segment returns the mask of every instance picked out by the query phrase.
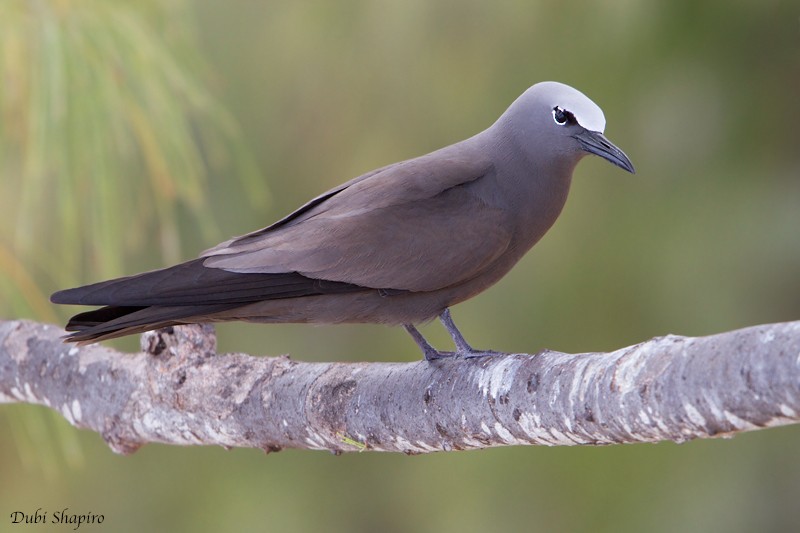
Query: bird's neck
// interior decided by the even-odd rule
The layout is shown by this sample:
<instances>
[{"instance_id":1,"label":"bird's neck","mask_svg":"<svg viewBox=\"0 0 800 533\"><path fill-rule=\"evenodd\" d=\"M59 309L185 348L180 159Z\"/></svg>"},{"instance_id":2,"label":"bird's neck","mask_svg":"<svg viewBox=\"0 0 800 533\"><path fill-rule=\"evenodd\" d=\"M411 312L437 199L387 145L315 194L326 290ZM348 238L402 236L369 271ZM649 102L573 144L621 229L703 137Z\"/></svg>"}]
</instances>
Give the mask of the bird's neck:
<instances>
[{"instance_id":1,"label":"bird's neck","mask_svg":"<svg viewBox=\"0 0 800 533\"><path fill-rule=\"evenodd\" d=\"M509 212L514 213L515 227L515 244L523 253L532 247L549 229L555 222L564 207L570 187L572 175L577 162L567 159L551 158L545 159L521 146L515 146L512 140L514 136L486 135L483 142L487 144L486 149L491 151L496 165L496 187Z\"/></svg>"}]
</instances>

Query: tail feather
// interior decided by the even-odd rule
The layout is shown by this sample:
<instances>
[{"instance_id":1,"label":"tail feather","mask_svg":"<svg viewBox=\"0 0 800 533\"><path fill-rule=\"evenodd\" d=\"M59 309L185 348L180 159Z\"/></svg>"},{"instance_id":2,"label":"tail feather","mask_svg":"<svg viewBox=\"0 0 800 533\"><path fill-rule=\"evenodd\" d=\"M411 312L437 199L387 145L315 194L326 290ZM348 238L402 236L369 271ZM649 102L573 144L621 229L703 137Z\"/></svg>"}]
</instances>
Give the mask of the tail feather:
<instances>
[{"instance_id":1,"label":"tail feather","mask_svg":"<svg viewBox=\"0 0 800 533\"><path fill-rule=\"evenodd\" d=\"M52 303L105 306L98 309L77 314L69 320L66 329L72 333L65 338L68 342L88 343L174 325L200 322L211 319L210 315L260 301L370 290L359 285L310 278L296 272L278 273L239 273L205 267L201 258L168 268L57 292L51 296Z\"/></svg>"},{"instance_id":2,"label":"tail feather","mask_svg":"<svg viewBox=\"0 0 800 533\"><path fill-rule=\"evenodd\" d=\"M83 331L114 320L141 310L146 307L122 306L107 306L102 308L77 314L70 318L65 328L66 331Z\"/></svg>"},{"instance_id":3,"label":"tail feather","mask_svg":"<svg viewBox=\"0 0 800 533\"><path fill-rule=\"evenodd\" d=\"M239 304L232 305L163 307L165 306L137 307L109 306L76 315L70 319L65 329L74 332L65 337L65 341L83 344L92 343L101 340L115 338L169 326L200 322L209 315L239 306Z\"/></svg>"},{"instance_id":4,"label":"tail feather","mask_svg":"<svg viewBox=\"0 0 800 533\"><path fill-rule=\"evenodd\" d=\"M353 284L310 278L296 272L274 273L238 273L204 266L202 258L167 268L56 292L51 297L51 302L61 304L127 306L221 304L244 304L266 299L289 298L320 294L348 292L365 289Z\"/></svg>"}]
</instances>

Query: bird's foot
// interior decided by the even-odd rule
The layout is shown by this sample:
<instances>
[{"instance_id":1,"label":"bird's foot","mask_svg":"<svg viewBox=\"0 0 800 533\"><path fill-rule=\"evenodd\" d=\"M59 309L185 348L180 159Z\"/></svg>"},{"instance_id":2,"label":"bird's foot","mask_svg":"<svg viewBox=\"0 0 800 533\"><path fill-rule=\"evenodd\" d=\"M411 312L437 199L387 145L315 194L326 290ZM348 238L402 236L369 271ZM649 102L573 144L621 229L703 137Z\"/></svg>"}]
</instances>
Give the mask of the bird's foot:
<instances>
[{"instance_id":1,"label":"bird's foot","mask_svg":"<svg viewBox=\"0 0 800 533\"><path fill-rule=\"evenodd\" d=\"M423 352L426 360L430 361L448 358L461 358L466 359L495 356L504 354L501 352L490 350L479 350L470 348L469 350L449 351L441 351L433 349Z\"/></svg>"},{"instance_id":2,"label":"bird's foot","mask_svg":"<svg viewBox=\"0 0 800 533\"><path fill-rule=\"evenodd\" d=\"M446 351L441 351L433 349L429 350L424 350L423 352L424 356L427 361L432 361L442 359L456 357L460 355L456 352Z\"/></svg>"},{"instance_id":3,"label":"bird's foot","mask_svg":"<svg viewBox=\"0 0 800 533\"><path fill-rule=\"evenodd\" d=\"M450 334L456 346L455 356L460 357L465 359L497 355L501 352L494 352L496 351L474 349L465 339L456 326L451 316L449 309L445 309L441 314L439 318Z\"/></svg>"},{"instance_id":4,"label":"bird's foot","mask_svg":"<svg viewBox=\"0 0 800 533\"><path fill-rule=\"evenodd\" d=\"M492 350L480 350L471 348L468 350L461 350L455 353L456 357L461 357L465 359L484 357L488 357L500 355L504 353Z\"/></svg>"},{"instance_id":5,"label":"bird's foot","mask_svg":"<svg viewBox=\"0 0 800 533\"><path fill-rule=\"evenodd\" d=\"M409 334L410 334L421 350L426 360L431 361L455 356L455 352L446 352L437 350L427 342L420 332L412 324L407 324L403 326Z\"/></svg>"},{"instance_id":6,"label":"bird's foot","mask_svg":"<svg viewBox=\"0 0 800 533\"><path fill-rule=\"evenodd\" d=\"M466 359L499 355L503 353L490 350L480 350L472 348L466 341L455 326L450 315L449 310L445 310L440 317L443 323L450 333L456 346L456 351L441 351L437 350L427 342L415 326L406 323L404 327L418 345L427 361L431 361L448 358L461 358Z\"/></svg>"}]
</instances>

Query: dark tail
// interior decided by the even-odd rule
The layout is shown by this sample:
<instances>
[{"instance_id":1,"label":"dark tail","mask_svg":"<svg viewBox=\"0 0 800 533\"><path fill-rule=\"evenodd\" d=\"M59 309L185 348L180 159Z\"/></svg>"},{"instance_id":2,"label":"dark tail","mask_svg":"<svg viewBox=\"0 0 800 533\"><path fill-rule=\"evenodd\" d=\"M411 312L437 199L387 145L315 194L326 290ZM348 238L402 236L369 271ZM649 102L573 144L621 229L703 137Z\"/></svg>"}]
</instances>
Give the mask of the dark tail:
<instances>
[{"instance_id":1,"label":"dark tail","mask_svg":"<svg viewBox=\"0 0 800 533\"><path fill-rule=\"evenodd\" d=\"M212 315L259 301L348 292L363 291L364 287L345 283L313 279L295 272L279 273L237 273L204 266L202 258L168 268L57 292L51 296L51 301L58 304L101 305L106 307L74 315L68 322L65 330L73 332L64 339L84 344L170 326L214 320Z\"/></svg>"},{"instance_id":2,"label":"dark tail","mask_svg":"<svg viewBox=\"0 0 800 533\"><path fill-rule=\"evenodd\" d=\"M108 306L78 314L69 319L64 330L73 332L63 338L67 341L82 344L88 344L102 340L111 339L170 326L202 322L211 320L210 315L240 306L240 304L229 304L213 306L178 306L174 307L158 306L143 307L131 306Z\"/></svg>"}]
</instances>

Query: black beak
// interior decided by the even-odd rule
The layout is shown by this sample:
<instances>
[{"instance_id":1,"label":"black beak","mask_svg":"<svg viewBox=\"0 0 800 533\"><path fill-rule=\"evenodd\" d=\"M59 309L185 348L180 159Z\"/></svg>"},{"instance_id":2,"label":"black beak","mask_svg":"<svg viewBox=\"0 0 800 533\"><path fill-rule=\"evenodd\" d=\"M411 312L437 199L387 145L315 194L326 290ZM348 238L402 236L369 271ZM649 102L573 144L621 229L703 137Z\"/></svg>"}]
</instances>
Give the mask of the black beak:
<instances>
[{"instance_id":1,"label":"black beak","mask_svg":"<svg viewBox=\"0 0 800 533\"><path fill-rule=\"evenodd\" d=\"M581 133L574 135L574 137L580 144L582 149L587 152L597 155L603 158L617 166L635 175L634 166L626 154L613 144L601 133L584 129Z\"/></svg>"}]
</instances>

